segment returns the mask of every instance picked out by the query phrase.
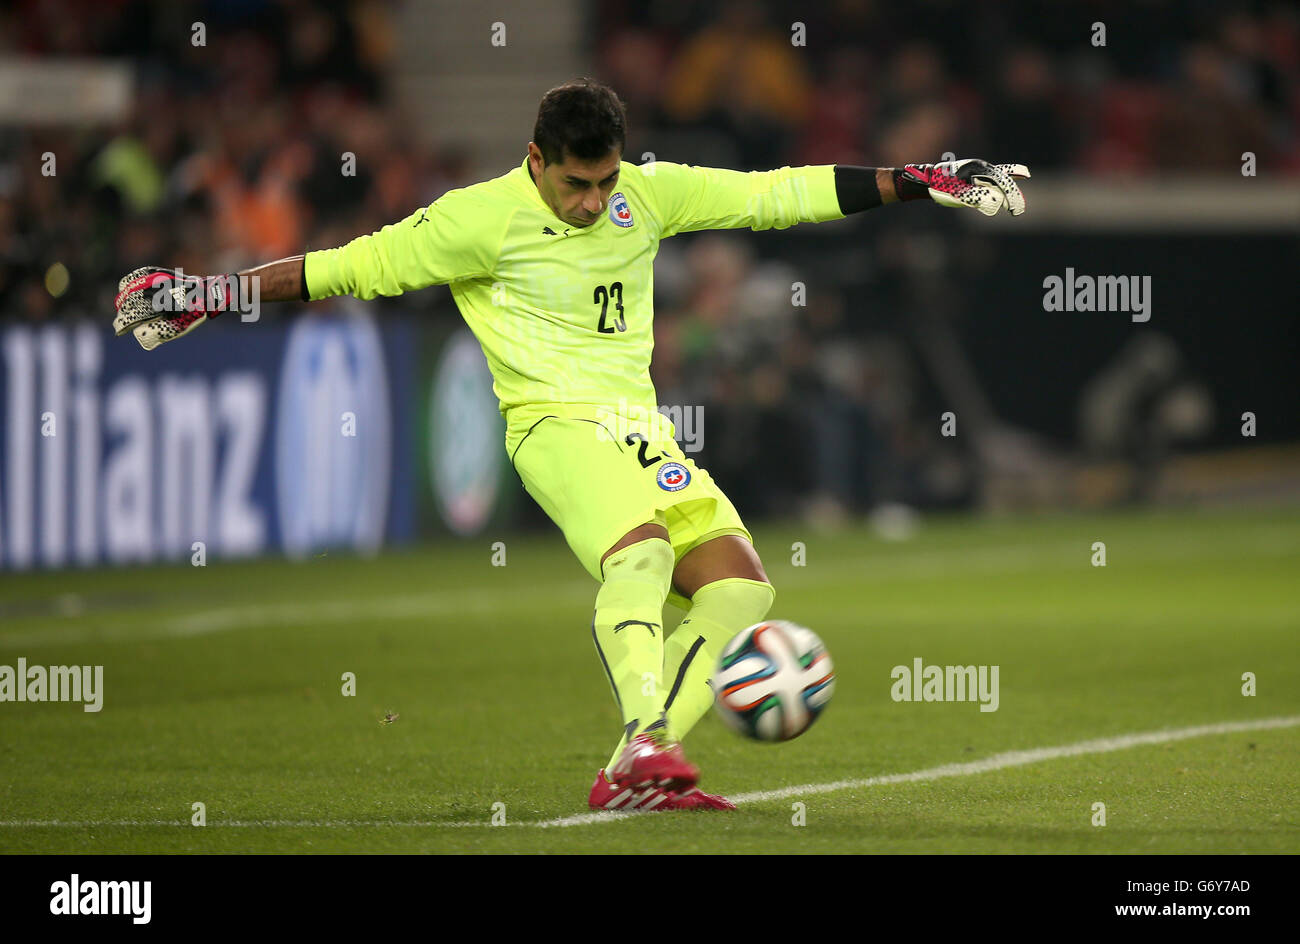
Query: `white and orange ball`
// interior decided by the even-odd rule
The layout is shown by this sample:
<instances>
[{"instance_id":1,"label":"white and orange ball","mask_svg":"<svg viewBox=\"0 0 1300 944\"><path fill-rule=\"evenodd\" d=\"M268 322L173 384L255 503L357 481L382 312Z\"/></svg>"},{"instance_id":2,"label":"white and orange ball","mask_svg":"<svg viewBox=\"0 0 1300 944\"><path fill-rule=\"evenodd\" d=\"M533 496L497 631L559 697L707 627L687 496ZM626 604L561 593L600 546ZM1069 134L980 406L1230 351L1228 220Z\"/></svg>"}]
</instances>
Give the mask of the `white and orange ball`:
<instances>
[{"instance_id":1,"label":"white and orange ball","mask_svg":"<svg viewBox=\"0 0 1300 944\"><path fill-rule=\"evenodd\" d=\"M819 637L809 629L787 621L767 620L743 630L731 640L721 654L711 682L716 696L715 707L725 722L737 732L761 741L784 741L799 736L811 726L829 702L834 686L834 673L831 658Z\"/></svg>"}]
</instances>

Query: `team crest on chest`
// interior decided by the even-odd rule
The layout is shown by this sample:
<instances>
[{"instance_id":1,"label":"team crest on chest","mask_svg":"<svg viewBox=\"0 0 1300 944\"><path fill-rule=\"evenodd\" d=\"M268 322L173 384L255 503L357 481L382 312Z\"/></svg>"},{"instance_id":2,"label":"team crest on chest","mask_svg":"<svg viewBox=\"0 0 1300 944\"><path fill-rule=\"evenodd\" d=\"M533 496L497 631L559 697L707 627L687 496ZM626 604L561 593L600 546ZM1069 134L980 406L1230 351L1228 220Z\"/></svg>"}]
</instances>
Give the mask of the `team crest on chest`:
<instances>
[{"instance_id":1,"label":"team crest on chest","mask_svg":"<svg viewBox=\"0 0 1300 944\"><path fill-rule=\"evenodd\" d=\"M632 226L634 222L628 201L620 191L611 195L609 207L609 218L616 225L627 228Z\"/></svg>"}]
</instances>

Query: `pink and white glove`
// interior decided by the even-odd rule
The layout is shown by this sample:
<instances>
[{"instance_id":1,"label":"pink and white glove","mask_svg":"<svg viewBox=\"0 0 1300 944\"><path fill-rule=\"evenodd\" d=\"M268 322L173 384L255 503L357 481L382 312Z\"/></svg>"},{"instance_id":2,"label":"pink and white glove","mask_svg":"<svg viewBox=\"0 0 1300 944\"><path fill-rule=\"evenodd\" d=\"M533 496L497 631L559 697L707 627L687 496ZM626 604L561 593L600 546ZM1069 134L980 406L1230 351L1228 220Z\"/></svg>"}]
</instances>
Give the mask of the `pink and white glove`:
<instances>
[{"instance_id":1,"label":"pink and white glove","mask_svg":"<svg viewBox=\"0 0 1300 944\"><path fill-rule=\"evenodd\" d=\"M178 270L155 267L142 267L131 272L120 281L115 303L114 331L119 336L131 331L144 350L152 350L161 344L184 336L204 322L236 306L240 285L239 277L232 275L200 277L187 275Z\"/></svg>"},{"instance_id":2,"label":"pink and white glove","mask_svg":"<svg viewBox=\"0 0 1300 944\"><path fill-rule=\"evenodd\" d=\"M909 164L894 172L895 189L900 200L910 200L928 196L935 202L945 207L973 207L987 216L994 216L1005 206L1014 217L1025 213L1026 200L1015 180L1031 177L1027 166L1019 164L990 164L977 158L935 164Z\"/></svg>"}]
</instances>

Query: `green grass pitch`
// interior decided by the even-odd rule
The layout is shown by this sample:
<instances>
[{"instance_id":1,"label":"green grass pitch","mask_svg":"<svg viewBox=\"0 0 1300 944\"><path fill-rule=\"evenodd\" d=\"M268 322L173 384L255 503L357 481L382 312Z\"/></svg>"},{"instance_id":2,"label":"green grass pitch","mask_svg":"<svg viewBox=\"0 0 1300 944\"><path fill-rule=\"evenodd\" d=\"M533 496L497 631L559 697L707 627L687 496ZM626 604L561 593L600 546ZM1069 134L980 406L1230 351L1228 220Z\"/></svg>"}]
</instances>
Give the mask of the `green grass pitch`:
<instances>
[{"instance_id":1,"label":"green grass pitch","mask_svg":"<svg viewBox=\"0 0 1300 944\"><path fill-rule=\"evenodd\" d=\"M588 624L595 588L557 534L507 540L507 566L492 567L491 538L395 552L370 560L343 557L0 576L0 664L104 665L104 703L98 714L69 703L0 703L0 852L612 852L1300 853L1300 508L1046 517L1002 520L932 519L910 541L889 544L859 530L826 535L791 526L760 527L755 539L778 593L772 616L805 623L824 638L839 672L836 693L823 718L802 738L779 746L748 743L707 717L685 742L707 789L745 798L738 812L585 816L587 789L619 733L619 718L592 645ZM915 780L749 799L746 794L914 772L1003 754L1142 733L1264 719L1292 719L1275 727L1216 733ZM974 703L892 701L890 669L918 657L927 663L1000 666L1000 708L982 713ZM206 804L206 827L190 825L194 802ZM1091 566L1095 541L1106 543L1107 566ZM790 563L794 541L806 543L806 566ZM341 694L344 672L356 673L356 696ZM1256 695L1242 695L1245 672L1256 674ZM1094 825L1094 803L1105 803L1106 825Z\"/></svg>"}]
</instances>

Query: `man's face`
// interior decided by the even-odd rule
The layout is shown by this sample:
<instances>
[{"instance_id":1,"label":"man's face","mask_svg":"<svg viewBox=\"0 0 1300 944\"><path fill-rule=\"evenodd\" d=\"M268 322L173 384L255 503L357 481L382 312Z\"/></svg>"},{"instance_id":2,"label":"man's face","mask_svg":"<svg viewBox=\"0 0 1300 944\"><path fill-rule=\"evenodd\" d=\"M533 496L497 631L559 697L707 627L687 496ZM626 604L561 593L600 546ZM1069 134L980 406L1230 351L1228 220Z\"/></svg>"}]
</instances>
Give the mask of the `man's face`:
<instances>
[{"instance_id":1,"label":"man's face","mask_svg":"<svg viewBox=\"0 0 1300 944\"><path fill-rule=\"evenodd\" d=\"M534 143L529 142L530 168L542 198L556 216L568 224L580 227L589 226L598 220L607 208L610 195L617 183L621 158L619 151L613 149L603 158L592 161L584 161L566 154L563 161L544 166L541 151Z\"/></svg>"}]
</instances>

